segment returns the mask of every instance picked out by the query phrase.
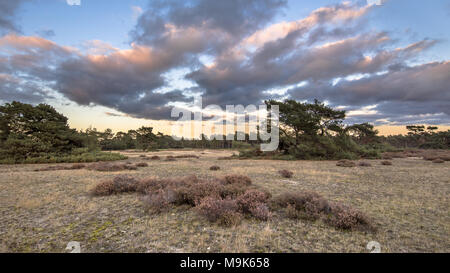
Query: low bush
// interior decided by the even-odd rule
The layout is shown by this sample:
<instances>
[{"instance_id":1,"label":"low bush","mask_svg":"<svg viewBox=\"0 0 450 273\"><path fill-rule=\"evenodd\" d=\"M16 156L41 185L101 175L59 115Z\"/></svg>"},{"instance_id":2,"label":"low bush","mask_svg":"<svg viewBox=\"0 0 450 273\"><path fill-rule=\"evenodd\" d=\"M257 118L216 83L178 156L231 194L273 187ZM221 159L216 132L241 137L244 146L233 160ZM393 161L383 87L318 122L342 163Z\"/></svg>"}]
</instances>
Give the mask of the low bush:
<instances>
[{"instance_id":1,"label":"low bush","mask_svg":"<svg viewBox=\"0 0 450 273\"><path fill-rule=\"evenodd\" d=\"M227 184L238 184L244 186L248 186L252 184L252 180L247 176L241 175L228 175L221 179L221 182L226 185Z\"/></svg>"},{"instance_id":2,"label":"low bush","mask_svg":"<svg viewBox=\"0 0 450 273\"><path fill-rule=\"evenodd\" d=\"M50 166L45 168L37 169L36 168L35 172L45 171L49 171L66 170L78 170L82 169L86 167L86 165L82 164L75 164L71 166Z\"/></svg>"},{"instance_id":3,"label":"low bush","mask_svg":"<svg viewBox=\"0 0 450 273\"><path fill-rule=\"evenodd\" d=\"M140 162L138 165L134 165L130 162L125 163L117 164L106 162L98 162L100 163L95 163L88 166L87 169L92 170L103 172L117 172L127 170L137 170L139 164L139 167L143 167Z\"/></svg>"},{"instance_id":4,"label":"low bush","mask_svg":"<svg viewBox=\"0 0 450 273\"><path fill-rule=\"evenodd\" d=\"M272 215L266 203L257 203L252 206L251 206L249 211L251 215L257 219L262 221L266 221L269 220Z\"/></svg>"},{"instance_id":5,"label":"low bush","mask_svg":"<svg viewBox=\"0 0 450 273\"><path fill-rule=\"evenodd\" d=\"M314 192L298 192L296 193L286 193L278 197L275 201L278 205L286 209L286 213L289 218L315 220L319 219L321 215L325 213L329 213L330 207L327 200L318 194Z\"/></svg>"},{"instance_id":6,"label":"low bush","mask_svg":"<svg viewBox=\"0 0 450 273\"><path fill-rule=\"evenodd\" d=\"M325 222L330 225L336 228L346 230L376 231L376 229L368 217L361 212L350 207L339 204L331 204L331 212L325 218Z\"/></svg>"},{"instance_id":7,"label":"low bush","mask_svg":"<svg viewBox=\"0 0 450 273\"><path fill-rule=\"evenodd\" d=\"M230 157L218 157L217 160L232 160L236 158L232 156Z\"/></svg>"},{"instance_id":8,"label":"low bush","mask_svg":"<svg viewBox=\"0 0 450 273\"><path fill-rule=\"evenodd\" d=\"M252 181L247 176L231 175L225 178L208 180L200 179L195 176L173 179L162 179L150 178L139 182L136 187L136 191L146 195L143 200L148 208L156 212L160 212L170 204L182 205L185 204L196 207L201 215L205 216L212 222L217 222L221 225L229 226L236 225L240 223L244 214L251 216L264 221L269 219L271 215L270 211L266 203L271 198L270 194L255 190L247 190Z\"/></svg>"},{"instance_id":9,"label":"low bush","mask_svg":"<svg viewBox=\"0 0 450 273\"><path fill-rule=\"evenodd\" d=\"M243 186L238 184L228 184L226 185L220 185L220 194L222 198L236 198L240 195L244 194L248 188L247 186Z\"/></svg>"},{"instance_id":10,"label":"low bush","mask_svg":"<svg viewBox=\"0 0 450 273\"><path fill-rule=\"evenodd\" d=\"M153 156L149 159L152 160L160 160L162 159L158 156Z\"/></svg>"},{"instance_id":11,"label":"low bush","mask_svg":"<svg viewBox=\"0 0 450 273\"><path fill-rule=\"evenodd\" d=\"M441 164L446 162L442 159L439 158L432 161L434 163Z\"/></svg>"},{"instance_id":12,"label":"low bush","mask_svg":"<svg viewBox=\"0 0 450 273\"><path fill-rule=\"evenodd\" d=\"M320 195L314 192L299 192L295 193L286 193L276 198L275 203L284 208L287 217L293 219L300 219L315 220L322 219L327 224L336 228L346 230L359 230L376 232L376 229L370 219L360 211L338 203L330 203Z\"/></svg>"},{"instance_id":13,"label":"low bush","mask_svg":"<svg viewBox=\"0 0 450 273\"><path fill-rule=\"evenodd\" d=\"M359 166L364 167L371 167L372 165L368 162L363 162L365 161L361 162L357 165Z\"/></svg>"},{"instance_id":14,"label":"low bush","mask_svg":"<svg viewBox=\"0 0 450 273\"><path fill-rule=\"evenodd\" d=\"M287 178L292 178L293 174L293 172L288 170L280 170L279 173L282 177Z\"/></svg>"},{"instance_id":15,"label":"low bush","mask_svg":"<svg viewBox=\"0 0 450 273\"><path fill-rule=\"evenodd\" d=\"M137 163L136 166L139 167L148 167L149 166L148 163L142 162L141 163Z\"/></svg>"},{"instance_id":16,"label":"low bush","mask_svg":"<svg viewBox=\"0 0 450 273\"><path fill-rule=\"evenodd\" d=\"M113 181L116 192L117 193L136 192L139 181L136 179L128 175L119 175L114 178Z\"/></svg>"},{"instance_id":17,"label":"low bush","mask_svg":"<svg viewBox=\"0 0 450 273\"><path fill-rule=\"evenodd\" d=\"M231 226L238 225L242 219L242 215L238 211L238 206L236 200L216 198L209 196L202 199L197 208L199 214L207 218L211 222L217 222L221 225L227 226Z\"/></svg>"},{"instance_id":18,"label":"low bush","mask_svg":"<svg viewBox=\"0 0 450 273\"><path fill-rule=\"evenodd\" d=\"M87 166L84 164L75 164L70 167L71 170L76 170L83 169Z\"/></svg>"},{"instance_id":19,"label":"low bush","mask_svg":"<svg viewBox=\"0 0 450 273\"><path fill-rule=\"evenodd\" d=\"M113 195L115 192L114 182L112 181L105 181L98 184L92 189L90 190L90 194L94 196L106 196Z\"/></svg>"},{"instance_id":20,"label":"low bush","mask_svg":"<svg viewBox=\"0 0 450 273\"><path fill-rule=\"evenodd\" d=\"M242 222L243 216L243 215L238 212L235 212L232 211L224 213L221 217L220 217L218 222L219 224L220 225L228 227L237 226Z\"/></svg>"},{"instance_id":21,"label":"low bush","mask_svg":"<svg viewBox=\"0 0 450 273\"><path fill-rule=\"evenodd\" d=\"M148 209L155 213L160 213L167 210L168 209L170 204L173 204L177 202L177 195L174 191L169 189L165 190L159 189L161 190L155 191L157 192L150 193L143 197L142 200L144 203L147 209Z\"/></svg>"},{"instance_id":22,"label":"low bush","mask_svg":"<svg viewBox=\"0 0 450 273\"><path fill-rule=\"evenodd\" d=\"M121 171L125 169L126 164L113 164L106 162L101 162L93 164L92 164L87 167L89 170L93 170L103 172L114 172Z\"/></svg>"},{"instance_id":23,"label":"low bush","mask_svg":"<svg viewBox=\"0 0 450 273\"><path fill-rule=\"evenodd\" d=\"M132 192L136 192L138 187L139 181L134 178L130 176L124 175L117 176L112 180L103 182L97 185L90 191L91 195L96 196L106 196L115 194Z\"/></svg>"},{"instance_id":24,"label":"low bush","mask_svg":"<svg viewBox=\"0 0 450 273\"><path fill-rule=\"evenodd\" d=\"M63 155L55 154L46 154L45 156L21 158L5 158L0 160L0 164L34 164L57 163L87 163L91 162L112 161L117 161L127 159L127 157L122 155L118 153L100 152L91 152L77 153L73 152L72 154Z\"/></svg>"},{"instance_id":25,"label":"low bush","mask_svg":"<svg viewBox=\"0 0 450 273\"><path fill-rule=\"evenodd\" d=\"M355 162L349 160L343 159L345 160L341 160L337 162L336 166L343 167L354 167L356 166Z\"/></svg>"},{"instance_id":26,"label":"low bush","mask_svg":"<svg viewBox=\"0 0 450 273\"><path fill-rule=\"evenodd\" d=\"M393 165L392 161L382 161L381 164L385 166L389 166Z\"/></svg>"},{"instance_id":27,"label":"low bush","mask_svg":"<svg viewBox=\"0 0 450 273\"><path fill-rule=\"evenodd\" d=\"M179 159L194 158L199 159L200 157L196 155L181 155L177 156L173 156L173 158Z\"/></svg>"},{"instance_id":28,"label":"low bush","mask_svg":"<svg viewBox=\"0 0 450 273\"><path fill-rule=\"evenodd\" d=\"M401 152L384 152L381 158L385 160L392 160L394 158L406 158L411 155L409 153Z\"/></svg>"},{"instance_id":29,"label":"low bush","mask_svg":"<svg viewBox=\"0 0 450 273\"><path fill-rule=\"evenodd\" d=\"M136 170L139 168L135 165L129 164L127 164L122 167L126 170Z\"/></svg>"},{"instance_id":30,"label":"low bush","mask_svg":"<svg viewBox=\"0 0 450 273\"><path fill-rule=\"evenodd\" d=\"M211 165L210 170L215 171L220 170L220 167L218 166L212 166Z\"/></svg>"},{"instance_id":31,"label":"low bush","mask_svg":"<svg viewBox=\"0 0 450 273\"><path fill-rule=\"evenodd\" d=\"M256 206L262 204L266 204L267 202L271 197L271 195L267 193L255 189L251 189L246 191L243 195L238 196L236 200L239 207L239 211L246 214L251 214L251 209Z\"/></svg>"},{"instance_id":32,"label":"low bush","mask_svg":"<svg viewBox=\"0 0 450 273\"><path fill-rule=\"evenodd\" d=\"M177 191L180 195L184 203L194 206L197 206L202 199L206 197L221 198L221 185L214 181L201 181L201 182L183 186L177 189Z\"/></svg>"},{"instance_id":33,"label":"low bush","mask_svg":"<svg viewBox=\"0 0 450 273\"><path fill-rule=\"evenodd\" d=\"M153 178L149 178L140 181L137 186L137 192L143 194L148 194L152 192L155 192L166 187L164 184L164 181L159 179Z\"/></svg>"}]
</instances>

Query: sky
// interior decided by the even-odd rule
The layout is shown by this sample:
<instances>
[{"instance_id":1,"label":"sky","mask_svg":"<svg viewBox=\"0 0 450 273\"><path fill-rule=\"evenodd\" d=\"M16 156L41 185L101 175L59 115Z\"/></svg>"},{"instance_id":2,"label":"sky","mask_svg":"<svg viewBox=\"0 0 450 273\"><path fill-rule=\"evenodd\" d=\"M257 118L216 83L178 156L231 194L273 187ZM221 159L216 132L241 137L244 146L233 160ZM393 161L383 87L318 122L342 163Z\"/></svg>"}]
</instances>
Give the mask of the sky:
<instances>
[{"instance_id":1,"label":"sky","mask_svg":"<svg viewBox=\"0 0 450 273\"><path fill-rule=\"evenodd\" d=\"M67 116L71 126L81 130L90 127L123 131L149 125L162 132L169 133L170 113L173 105L189 107L195 96L202 96L204 105L216 104L224 108L228 105L259 105L266 99L310 101L318 99L335 108L347 110L347 123L370 122L379 127L383 134L400 133L406 124L433 124L445 129L450 128L450 18L450 2L446 0L377 0L333 1L237 0L221 1L199 0L180 1L116 0L0 0L0 103L18 101L35 104L48 103Z\"/></svg>"}]
</instances>

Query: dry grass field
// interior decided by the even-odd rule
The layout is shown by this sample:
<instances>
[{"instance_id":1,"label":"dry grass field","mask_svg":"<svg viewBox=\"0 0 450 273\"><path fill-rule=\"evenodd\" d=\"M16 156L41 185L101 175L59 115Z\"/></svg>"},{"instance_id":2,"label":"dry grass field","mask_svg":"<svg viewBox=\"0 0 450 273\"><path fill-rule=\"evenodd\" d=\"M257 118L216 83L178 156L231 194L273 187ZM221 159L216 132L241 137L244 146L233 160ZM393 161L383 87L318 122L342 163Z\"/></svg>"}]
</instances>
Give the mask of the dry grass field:
<instances>
[{"instance_id":1,"label":"dry grass field","mask_svg":"<svg viewBox=\"0 0 450 273\"><path fill-rule=\"evenodd\" d=\"M380 160L368 161L372 166L347 168L335 166L337 161L218 160L222 157L231 156L231 151L169 151L146 153L147 157L157 155L163 158L170 155L195 154L201 158L184 158L173 161L157 160L146 160L139 156L145 153L125 152L131 163L147 162L148 167L116 172L100 172L87 169L71 170L54 170L39 172L33 170L56 165L0 165L0 252L64 252L68 241L79 241L83 252L366 252L366 246L369 241L378 241L381 245L382 252L450 252L450 215L449 211L450 181L450 163L437 164L418 158L397 158L392 160L393 165L382 165ZM197 214L192 207L182 206L160 214L153 214L146 211L139 195L134 193L92 198L88 191L97 184L120 174L127 174L137 178L156 177L164 178L193 175L205 178L230 174L243 174L249 176L255 185L270 192L275 197L281 193L306 190L318 192L329 200L347 204L363 212L371 218L378 229L376 233L338 230L319 221L293 220L275 214L268 222L246 219L237 227L224 227L212 224ZM291 178L283 178L278 171L286 169L294 173ZM221 170L211 171L210 166L219 165Z\"/></svg>"}]
</instances>

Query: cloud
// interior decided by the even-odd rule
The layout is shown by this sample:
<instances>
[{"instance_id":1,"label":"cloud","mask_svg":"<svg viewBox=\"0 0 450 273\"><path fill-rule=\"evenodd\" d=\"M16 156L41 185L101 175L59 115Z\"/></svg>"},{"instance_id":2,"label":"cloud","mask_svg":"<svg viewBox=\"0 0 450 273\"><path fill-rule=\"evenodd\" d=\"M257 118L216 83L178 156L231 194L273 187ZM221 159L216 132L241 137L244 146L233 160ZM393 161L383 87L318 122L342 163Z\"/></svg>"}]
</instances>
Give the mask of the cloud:
<instances>
[{"instance_id":1,"label":"cloud","mask_svg":"<svg viewBox=\"0 0 450 273\"><path fill-rule=\"evenodd\" d=\"M20 6L24 3L28 1L29 0L16 0L12 1L8 0L0 0L0 35L2 35L11 32L20 32L20 28L17 26L15 22L14 22L16 18L15 18Z\"/></svg>"},{"instance_id":2,"label":"cloud","mask_svg":"<svg viewBox=\"0 0 450 273\"><path fill-rule=\"evenodd\" d=\"M135 20L144 12L142 8L139 6L133 6L131 7L132 11L132 18Z\"/></svg>"},{"instance_id":3,"label":"cloud","mask_svg":"<svg viewBox=\"0 0 450 273\"><path fill-rule=\"evenodd\" d=\"M181 91L176 90L163 93L155 93L157 89L165 85L165 80L162 74L173 66L172 59L169 53L160 52L148 47L134 45L130 50L119 50L105 44L93 42L96 47L106 47L110 50L104 55L83 54L79 51L71 48L60 46L51 41L38 37L19 36L12 34L0 38L0 47L10 54L0 63L0 72L22 75L20 77L28 82L34 81L45 87L56 91L73 101L81 105L101 105L113 108L133 116L160 119L169 119L171 107L166 104L173 101L188 101ZM11 84L3 85L0 91L0 99L9 99L11 93L19 87L11 88ZM33 91L27 86L23 86L24 92Z\"/></svg>"},{"instance_id":4,"label":"cloud","mask_svg":"<svg viewBox=\"0 0 450 273\"><path fill-rule=\"evenodd\" d=\"M382 51L383 47L393 42L385 33L364 34L348 37L354 34L352 24L367 12L367 8L343 4L330 7L318 9L305 19L285 24L291 26L282 28L270 26L266 29L276 29L282 31L277 35L261 36L262 31L257 31L244 40L240 46L232 48L216 58L213 65L203 67L189 74L188 78L194 81L205 90L204 95L209 103L223 104L236 102L236 97L243 103L257 103L264 99L263 91L273 88L286 86L299 83L306 80L317 81L330 79L359 72L363 73L376 71L402 55L406 55L405 50L396 52ZM245 50L247 44L254 45L260 45L254 50ZM330 37L341 40L324 43ZM376 52L376 56L369 58L366 54ZM336 25L338 22L344 22L345 26Z\"/></svg>"},{"instance_id":5,"label":"cloud","mask_svg":"<svg viewBox=\"0 0 450 273\"><path fill-rule=\"evenodd\" d=\"M301 100L315 98L328 101L335 105L351 105L354 107L363 107L369 105L377 105L371 109L377 112L358 117L373 121L380 119L387 120L394 122L401 122L412 121L418 117L427 118L431 117L440 123L449 123L450 111L450 94L448 91L448 86L450 82L450 62L445 62L436 62L410 67L406 67L398 71L394 71L381 75L375 75L357 80L348 81L344 80L335 85L325 82L313 84L299 88L292 89L287 92L291 97Z\"/></svg>"},{"instance_id":6,"label":"cloud","mask_svg":"<svg viewBox=\"0 0 450 273\"><path fill-rule=\"evenodd\" d=\"M282 0L245 0L217 1L212 4L207 0L178 1L174 0L167 1L151 1L148 8L139 19L137 25L131 34L135 42L148 45L162 47L168 44L173 44L181 42L188 42L191 46L184 49L186 53L198 53L202 51L217 51L237 41L242 37L266 25L282 8L286 6L286 1Z\"/></svg>"},{"instance_id":7,"label":"cloud","mask_svg":"<svg viewBox=\"0 0 450 273\"><path fill-rule=\"evenodd\" d=\"M80 6L81 4L81 0L66 0L67 4L71 6Z\"/></svg>"},{"instance_id":8,"label":"cloud","mask_svg":"<svg viewBox=\"0 0 450 273\"><path fill-rule=\"evenodd\" d=\"M450 71L448 61L425 63L411 66L419 56L439 42L427 38L399 46L399 41L389 33L368 27L367 16L375 6L345 3L318 8L304 18L289 22L270 23L286 6L285 1L274 0L254 1L220 1L212 5L209 0L185 1L152 1L144 11L134 7L135 16L140 15L131 34L133 40L129 49L119 49L99 40L85 42L81 49L62 46L44 38L10 34L0 38L0 99L7 100L16 92L20 98L30 101L45 100L49 95L48 90L55 91L80 105L99 105L108 107L132 117L152 119L169 119L172 105L191 102L193 93L203 94L204 105L257 104L268 98L292 98L300 100L320 99L333 106L348 109L350 122L374 122L378 124L395 124L411 122L415 120L444 123L450 122L448 86ZM181 70L188 72L180 76L191 84L184 88L172 83L167 75Z\"/></svg>"},{"instance_id":9,"label":"cloud","mask_svg":"<svg viewBox=\"0 0 450 273\"><path fill-rule=\"evenodd\" d=\"M35 82L6 74L0 73L0 101L9 102L14 100L29 103L37 103L41 102L45 99L53 97L51 95L41 89L39 85Z\"/></svg>"},{"instance_id":10,"label":"cloud","mask_svg":"<svg viewBox=\"0 0 450 273\"><path fill-rule=\"evenodd\" d=\"M41 37L44 38L48 38L46 39L54 37L56 35L54 31L55 30L49 29L41 29L43 30L36 31L36 34Z\"/></svg>"},{"instance_id":11,"label":"cloud","mask_svg":"<svg viewBox=\"0 0 450 273\"><path fill-rule=\"evenodd\" d=\"M105 113L107 116L116 117L122 117L125 115L121 114L118 114L109 112L105 112Z\"/></svg>"}]
</instances>

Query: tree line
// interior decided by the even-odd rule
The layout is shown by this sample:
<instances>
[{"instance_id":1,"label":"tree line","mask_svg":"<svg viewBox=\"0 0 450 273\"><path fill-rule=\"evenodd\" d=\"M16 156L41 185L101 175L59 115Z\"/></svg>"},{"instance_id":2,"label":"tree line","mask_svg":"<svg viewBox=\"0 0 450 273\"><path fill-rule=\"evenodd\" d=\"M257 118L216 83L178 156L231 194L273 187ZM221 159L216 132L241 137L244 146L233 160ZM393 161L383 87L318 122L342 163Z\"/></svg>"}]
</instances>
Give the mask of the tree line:
<instances>
[{"instance_id":1,"label":"tree line","mask_svg":"<svg viewBox=\"0 0 450 273\"><path fill-rule=\"evenodd\" d=\"M35 158L57 158L63 156L84 155L95 161L97 155L106 156L99 151L112 151L134 149L148 151L162 149L198 148L207 149L244 149L243 156L253 156L262 153L258 151L260 140L250 140L249 134L245 134L245 140L237 140L237 131L233 137L233 141L225 136L213 139L202 134L199 139L182 139L178 141L167 135L160 133L155 133L152 127L142 127L136 130L114 133L110 128L102 132L91 128L80 131L69 128L67 117L57 112L51 105L41 104L35 106L19 102L11 102L0 106L0 162L23 162ZM450 131L444 132L437 132L437 127L432 126L412 125L407 127L409 134L390 137L379 136L373 125L367 123L348 125L344 123L346 115L345 111L336 110L316 100L312 103L300 102L293 100L277 101L271 100L265 102L269 109L273 105L279 106L280 114L280 144L276 154L280 157L284 157L300 159L329 159L365 157L372 158L379 157L381 152L399 148L448 149L450 145Z\"/></svg>"}]
</instances>

